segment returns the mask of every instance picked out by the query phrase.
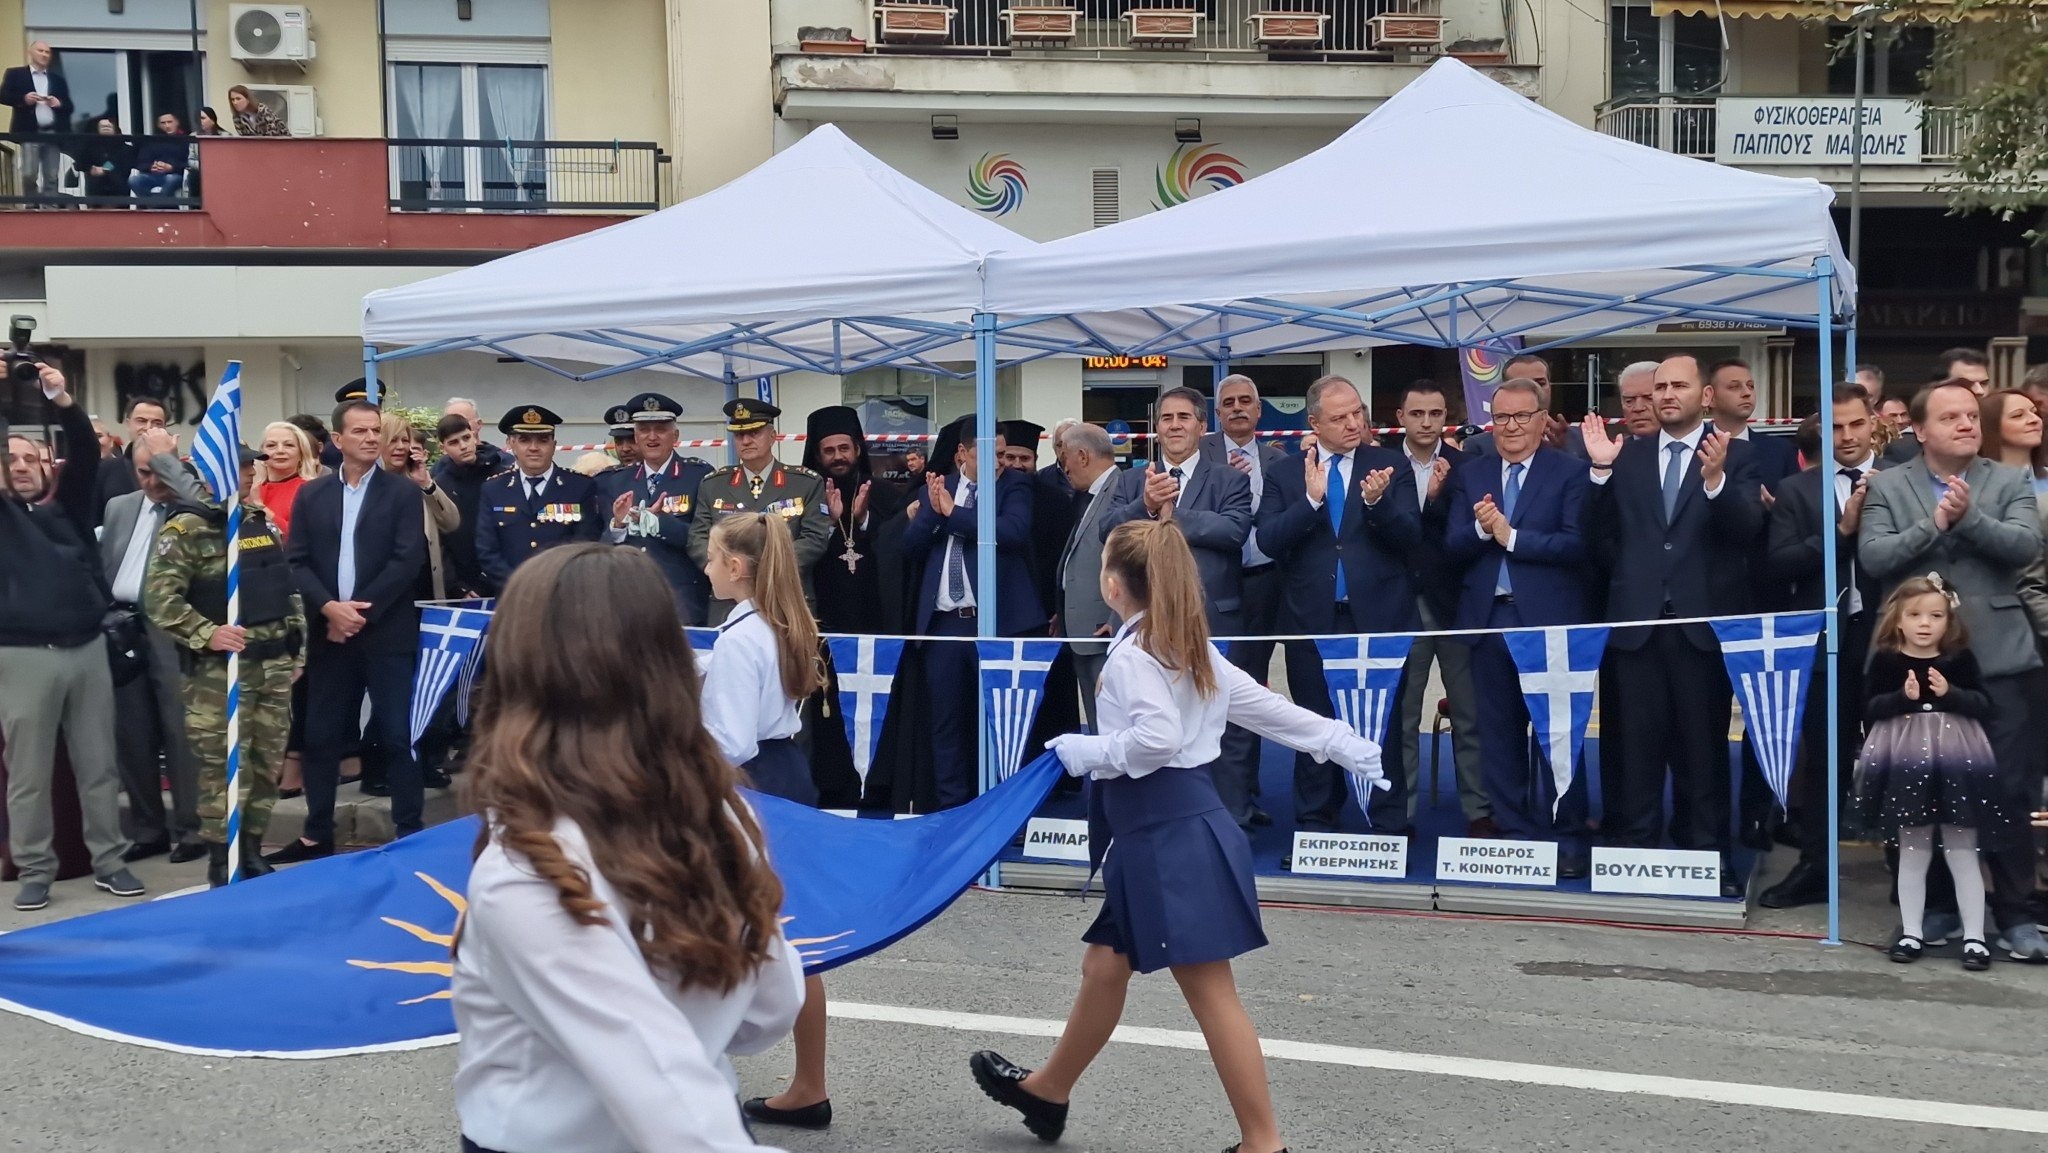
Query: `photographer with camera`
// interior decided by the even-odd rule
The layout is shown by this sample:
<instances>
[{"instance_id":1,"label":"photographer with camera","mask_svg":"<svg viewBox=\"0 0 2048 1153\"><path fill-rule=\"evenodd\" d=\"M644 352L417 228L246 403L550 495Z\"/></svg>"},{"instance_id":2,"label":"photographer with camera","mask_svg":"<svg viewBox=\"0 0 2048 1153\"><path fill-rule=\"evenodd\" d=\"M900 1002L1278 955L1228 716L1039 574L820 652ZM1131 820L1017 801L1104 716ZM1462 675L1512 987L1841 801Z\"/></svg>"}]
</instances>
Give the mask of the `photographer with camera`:
<instances>
[{"instance_id":1,"label":"photographer with camera","mask_svg":"<svg viewBox=\"0 0 2048 1153\"><path fill-rule=\"evenodd\" d=\"M145 890L121 861L128 847L119 824L112 673L102 631L113 600L93 547L93 498L99 458L89 415L72 399L62 372L17 348L6 355L9 382L36 381L55 410L64 436L64 459L53 484L36 444L24 436L8 436L9 495L0 501L0 730L5 743L9 848L22 880L14 907L26 911L47 906L56 871L51 790L57 742L63 736L78 790L85 841L99 888L122 897L140 896Z\"/></svg>"}]
</instances>

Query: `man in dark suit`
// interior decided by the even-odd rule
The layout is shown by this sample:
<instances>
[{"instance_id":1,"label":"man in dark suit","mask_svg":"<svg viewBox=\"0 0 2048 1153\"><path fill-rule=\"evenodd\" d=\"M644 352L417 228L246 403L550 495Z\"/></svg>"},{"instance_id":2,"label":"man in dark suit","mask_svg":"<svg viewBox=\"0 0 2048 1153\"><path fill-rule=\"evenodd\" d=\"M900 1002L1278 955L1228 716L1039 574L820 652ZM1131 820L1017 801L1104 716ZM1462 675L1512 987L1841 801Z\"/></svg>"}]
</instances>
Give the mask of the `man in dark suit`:
<instances>
[{"instance_id":1,"label":"man in dark suit","mask_svg":"<svg viewBox=\"0 0 2048 1153\"><path fill-rule=\"evenodd\" d=\"M1282 565L1283 632L1319 635L1407 632L1419 626L1407 557L1421 531L1412 472L1397 451L1361 444L1370 417L1356 386L1334 374L1311 383L1305 400L1313 438L1298 465L1283 465L1267 472L1257 522L1260 545ZM1295 769L1297 826L1304 831L1335 831L1346 792L1340 768L1299 753ZM1325 716L1335 716L1319 653L1312 642L1289 642L1286 649L1287 675L1295 703Z\"/></svg>"},{"instance_id":2,"label":"man in dark suit","mask_svg":"<svg viewBox=\"0 0 2048 1153\"><path fill-rule=\"evenodd\" d=\"M1177 387L1164 392L1157 403L1154 427L1160 458L1144 467L1124 470L1106 495L1112 506L1097 528L1104 540L1118 524L1141 519L1167 520L1176 523L1192 550L1203 588L1208 625L1212 636L1236 635L1240 621L1242 554L1253 516L1248 479L1236 469L1220 467L1200 454L1200 440L1207 421L1203 396L1191 388Z\"/></svg>"},{"instance_id":3,"label":"man in dark suit","mask_svg":"<svg viewBox=\"0 0 2048 1153\"><path fill-rule=\"evenodd\" d=\"M1581 424L1592 467L1586 533L1604 549L1610 576L1606 618L1620 623L1750 612L1754 595L1749 562L1763 529L1764 511L1750 445L1717 432L1704 421L1706 389L1697 357L1681 353L1661 361L1653 388L1660 426L1656 439L1618 440L1593 413ZM1744 891L1732 868L1728 728L1732 713L1732 693L1715 634L1707 624L1616 629L1606 659L1617 663L1613 706L1625 723L1610 788L1605 832L1616 846L1654 848L1663 841L1662 796L1667 765L1676 795L1670 839L1679 847L1722 853L1722 893L1737 898Z\"/></svg>"},{"instance_id":4,"label":"man in dark suit","mask_svg":"<svg viewBox=\"0 0 2048 1153\"><path fill-rule=\"evenodd\" d=\"M639 548L657 564L675 594L684 622L695 625L705 621L710 588L702 568L691 557L688 548L693 526L693 503L702 480L714 470L706 460L678 456L680 403L662 394L644 391L624 403L637 453L635 463L608 470L596 479L596 504L608 514L606 540Z\"/></svg>"},{"instance_id":5,"label":"man in dark suit","mask_svg":"<svg viewBox=\"0 0 2048 1153\"><path fill-rule=\"evenodd\" d=\"M555 465L556 431L563 418L541 405L514 406L499 422L499 430L505 434L517 467L486 480L480 492L475 547L486 577L500 590L520 563L557 544L598 540L606 524L607 509L600 503L595 480Z\"/></svg>"},{"instance_id":6,"label":"man in dark suit","mask_svg":"<svg viewBox=\"0 0 2048 1153\"><path fill-rule=\"evenodd\" d=\"M26 64L0 73L0 102L11 109L9 132L17 136L55 135L68 132L74 108L64 75L51 69L54 54L48 44L38 40L30 45ZM54 197L60 194L59 181L60 149L57 144L22 143L22 193L32 196Z\"/></svg>"},{"instance_id":7,"label":"man in dark suit","mask_svg":"<svg viewBox=\"0 0 2048 1153\"><path fill-rule=\"evenodd\" d=\"M971 800L978 790L979 663L973 639L977 634L977 502L983 498L973 418L961 417L942 432L917 509L904 539L905 554L914 562L926 559L914 624L917 635L969 638L962 641L925 642L937 808L950 808ZM1029 565L1031 526L1031 480L1028 474L996 469L995 486L997 537L997 633L1006 636L1043 635L1047 617L1037 598Z\"/></svg>"},{"instance_id":8,"label":"man in dark suit","mask_svg":"<svg viewBox=\"0 0 2048 1153\"><path fill-rule=\"evenodd\" d=\"M1587 464L1540 443L1547 416L1534 385L1511 380L1493 393L1497 456L1476 459L1452 474L1443 545L1463 567L1454 619L1459 629L1508 629L1583 624L1591 617L1581 520L1589 486ZM1530 754L1530 720L1517 668L1502 636L1497 633L1478 638L1471 651L1472 682L1488 703L1479 720L1485 786L1500 836L1560 842L1559 875L1584 877L1589 865L1586 838L1587 793L1584 774L1574 765L1572 784L1560 799L1545 758Z\"/></svg>"},{"instance_id":9,"label":"man in dark suit","mask_svg":"<svg viewBox=\"0 0 2048 1153\"><path fill-rule=\"evenodd\" d=\"M1772 578L1790 585L1789 608L1816 611L1832 602L1839 612L1838 783L1845 793L1863 739L1864 669L1882 593L1878 580L1857 561L1857 535L1871 475L1880 465L1871 447L1875 416L1866 393L1855 384L1837 384L1832 395L1834 438L1829 459L1780 482L1768 520L1766 561ZM1827 897L1828 781L1826 758L1827 671L1824 636L1818 645L1801 734L1801 764L1795 779L1800 858L1787 875L1761 895L1760 902L1766 908L1786 908L1823 902ZM1835 523L1837 570L1833 597L1823 584L1823 485L1833 487L1833 507L1824 514Z\"/></svg>"},{"instance_id":10,"label":"man in dark suit","mask_svg":"<svg viewBox=\"0 0 2048 1153\"><path fill-rule=\"evenodd\" d=\"M498 588L485 574L477 554L476 529L484 485L495 473L482 458L474 429L463 416L452 413L441 416L435 432L442 451L432 470L432 480L450 495L460 518L457 528L440 534L451 595L492 596Z\"/></svg>"},{"instance_id":11,"label":"man in dark suit","mask_svg":"<svg viewBox=\"0 0 2048 1153\"><path fill-rule=\"evenodd\" d=\"M334 807L341 754L353 735L365 692L370 698L374 742L384 751L394 830L400 838L422 828L423 780L409 740L410 695L419 626L411 595L426 557L424 506L417 488L402 476L379 468L381 412L368 402L351 402L338 415L333 439L343 455L341 469L306 482L294 500L287 551L296 587L304 601L309 627L306 664L307 696L303 766L307 812L302 838L265 858L275 864L330 856L334 849Z\"/></svg>"},{"instance_id":12,"label":"man in dark suit","mask_svg":"<svg viewBox=\"0 0 2048 1153\"><path fill-rule=\"evenodd\" d=\"M1095 696L1099 677L1106 660L1108 641L1118 619L1102 599L1099 582L1104 538L1097 526L1111 509L1110 489L1118 473L1113 443L1101 426L1075 423L1064 430L1061 454L1069 485L1077 492L1075 522L1059 555L1057 569L1059 599L1054 602L1057 615L1055 634L1068 638L1081 709L1090 730L1096 732Z\"/></svg>"},{"instance_id":13,"label":"man in dark suit","mask_svg":"<svg viewBox=\"0 0 2048 1153\"><path fill-rule=\"evenodd\" d=\"M1752 371L1746 361L1731 358L1717 362L1709 370L1708 411L1717 431L1733 439L1751 443L1755 470L1762 485L1774 489L1779 481L1799 471L1798 452L1794 440L1790 436L1753 435L1749 424L1756 406L1756 386Z\"/></svg>"},{"instance_id":14,"label":"man in dark suit","mask_svg":"<svg viewBox=\"0 0 2048 1153\"><path fill-rule=\"evenodd\" d=\"M1256 431L1264 408L1254 380L1235 373L1218 382L1216 402L1219 431L1202 437L1203 454L1244 474L1249 483L1254 522L1265 494L1265 476L1269 471L1286 466L1291 458L1271 440L1260 440ZM1272 818L1253 801L1259 794L1261 739L1247 728L1227 725L1217 766L1218 791L1241 828L1269 825ZM1241 556L1239 634L1248 637L1270 636L1278 631L1282 581L1275 560L1260 547L1256 524L1248 533ZM1244 640L1228 645L1228 659L1263 685L1268 682L1274 641Z\"/></svg>"}]
</instances>

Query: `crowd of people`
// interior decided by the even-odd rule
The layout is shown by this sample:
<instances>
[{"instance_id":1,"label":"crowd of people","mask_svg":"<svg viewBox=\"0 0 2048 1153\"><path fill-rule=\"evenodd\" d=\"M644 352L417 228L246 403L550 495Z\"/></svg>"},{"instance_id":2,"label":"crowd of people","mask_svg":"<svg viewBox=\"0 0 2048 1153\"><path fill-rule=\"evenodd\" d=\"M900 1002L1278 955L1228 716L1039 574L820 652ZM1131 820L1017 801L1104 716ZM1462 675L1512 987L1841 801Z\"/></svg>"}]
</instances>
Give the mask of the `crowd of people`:
<instances>
[{"instance_id":1,"label":"crowd of people","mask_svg":"<svg viewBox=\"0 0 2048 1153\"><path fill-rule=\"evenodd\" d=\"M201 151L193 136L279 137L291 135L289 127L244 85L233 85L226 92L231 115L225 123L210 105L199 108L194 124L176 110L158 110L151 135L127 135L110 95L106 112L81 115L50 44L40 41L30 44L25 64L0 72L0 103L10 110L8 133L17 155L21 194L32 207L66 207L79 202L101 207L160 206L199 198Z\"/></svg>"}]
</instances>

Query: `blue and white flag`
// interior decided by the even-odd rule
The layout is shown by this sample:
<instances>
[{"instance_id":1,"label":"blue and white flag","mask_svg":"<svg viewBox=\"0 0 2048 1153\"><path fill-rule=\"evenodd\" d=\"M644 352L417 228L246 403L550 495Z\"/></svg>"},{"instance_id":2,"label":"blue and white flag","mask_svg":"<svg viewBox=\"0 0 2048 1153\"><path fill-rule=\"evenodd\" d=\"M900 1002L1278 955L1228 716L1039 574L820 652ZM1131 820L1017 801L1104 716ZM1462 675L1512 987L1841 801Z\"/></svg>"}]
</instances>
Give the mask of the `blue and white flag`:
<instances>
[{"instance_id":1,"label":"blue and white flag","mask_svg":"<svg viewBox=\"0 0 2048 1153\"><path fill-rule=\"evenodd\" d=\"M1409 634L1317 638L1315 642L1322 659L1325 680L1336 715L1359 734L1385 750L1392 710L1397 701L1403 670L1414 639ZM1369 812L1370 789L1355 776L1351 778L1359 809Z\"/></svg>"},{"instance_id":2,"label":"blue and white flag","mask_svg":"<svg viewBox=\"0 0 2048 1153\"><path fill-rule=\"evenodd\" d=\"M448 691L461 677L466 681L492 615L488 610L469 609L446 605L423 605L421 611L419 648L410 711L411 741L415 749Z\"/></svg>"},{"instance_id":3,"label":"blue and white flag","mask_svg":"<svg viewBox=\"0 0 2048 1153\"><path fill-rule=\"evenodd\" d=\"M311 862L254 881L157 901L143 902L0 935L0 1007L101 1038L196 1054L309 1058L448 1044L456 1039L450 1004L450 947L465 898L478 819L468 816L376 849ZM931 920L980 877L1031 817L1063 770L1049 754L967 805L905 821L848 820L777 798L750 793L784 889L784 932L813 974L878 952Z\"/></svg>"},{"instance_id":4,"label":"blue and white flag","mask_svg":"<svg viewBox=\"0 0 2048 1153\"><path fill-rule=\"evenodd\" d=\"M487 642L487 631L463 663L456 689L457 693L455 717L458 724L466 727L469 723L471 703L475 682L481 671ZM472 598L457 602L456 607L491 612L495 607L495 598Z\"/></svg>"},{"instance_id":5,"label":"blue and white flag","mask_svg":"<svg viewBox=\"0 0 2048 1153\"><path fill-rule=\"evenodd\" d=\"M1551 771L1554 788L1553 815L1570 787L1590 718L1609 631L1606 625L1586 625L1505 631L1503 638L1520 676L1520 684L1540 749Z\"/></svg>"},{"instance_id":6,"label":"blue and white flag","mask_svg":"<svg viewBox=\"0 0 2048 1153\"><path fill-rule=\"evenodd\" d=\"M716 642L720 634L720 629L713 627L686 627L684 631L689 645L697 654L709 654L714 650Z\"/></svg>"},{"instance_id":7,"label":"blue and white flag","mask_svg":"<svg viewBox=\"0 0 2048 1153\"><path fill-rule=\"evenodd\" d=\"M900 638L869 636L832 636L827 638L838 686L838 698L855 768L864 785L878 748L892 688L905 643Z\"/></svg>"},{"instance_id":8,"label":"blue and white flag","mask_svg":"<svg viewBox=\"0 0 2048 1153\"><path fill-rule=\"evenodd\" d=\"M227 506L239 491L241 470L240 461L242 397L239 381L241 366L240 361L230 361L202 417L193 442L191 462L217 501Z\"/></svg>"},{"instance_id":9,"label":"blue and white flag","mask_svg":"<svg viewBox=\"0 0 2048 1153\"><path fill-rule=\"evenodd\" d=\"M988 732L998 780L1007 780L1020 766L1026 742L1043 696L1049 670L1064 641L1052 640L1004 640L978 640L983 707L989 717Z\"/></svg>"},{"instance_id":10,"label":"blue and white flag","mask_svg":"<svg viewBox=\"0 0 2048 1153\"><path fill-rule=\"evenodd\" d=\"M191 462L217 502L226 509L226 625L240 625L239 562L242 509L240 500L242 395L239 382L241 362L229 361L196 431ZM228 847L227 872L230 882L240 878L242 789L240 779L240 654L229 652L226 664L227 696L225 704L225 789L227 801L226 834Z\"/></svg>"},{"instance_id":11,"label":"blue and white flag","mask_svg":"<svg viewBox=\"0 0 2048 1153\"><path fill-rule=\"evenodd\" d=\"M1825 613L1814 611L1709 621L1719 640L1726 669L1740 701L1745 726L1763 774L1782 806L1789 804L1789 785L1819 638L1825 627Z\"/></svg>"}]
</instances>

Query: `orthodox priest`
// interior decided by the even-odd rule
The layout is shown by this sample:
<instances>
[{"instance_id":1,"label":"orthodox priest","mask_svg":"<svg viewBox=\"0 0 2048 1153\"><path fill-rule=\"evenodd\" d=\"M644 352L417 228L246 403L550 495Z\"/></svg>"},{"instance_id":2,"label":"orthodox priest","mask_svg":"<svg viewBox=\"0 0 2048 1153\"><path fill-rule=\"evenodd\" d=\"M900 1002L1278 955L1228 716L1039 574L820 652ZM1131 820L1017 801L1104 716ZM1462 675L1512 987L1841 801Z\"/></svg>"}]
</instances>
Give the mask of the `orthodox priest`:
<instances>
[{"instance_id":1,"label":"orthodox priest","mask_svg":"<svg viewBox=\"0 0 2048 1153\"><path fill-rule=\"evenodd\" d=\"M826 550L813 572L818 618L822 631L842 633L900 634L904 605L901 535L907 523L901 516L905 501L899 489L875 475L858 412L849 406L829 406L812 412L807 421L803 466L825 478L824 500L834 526Z\"/></svg>"}]
</instances>

